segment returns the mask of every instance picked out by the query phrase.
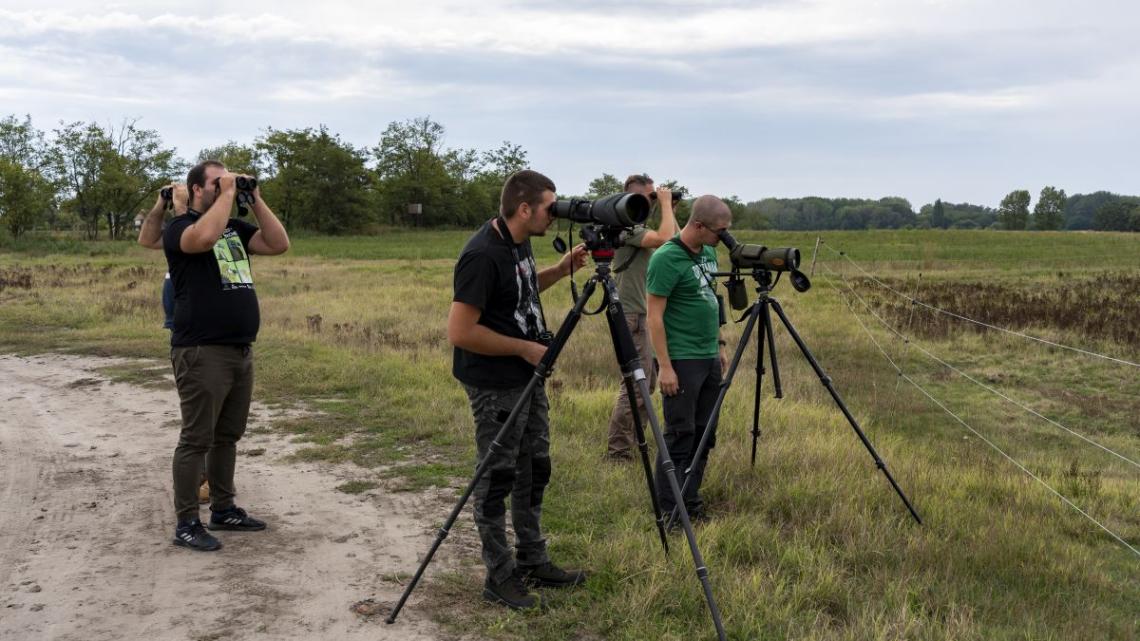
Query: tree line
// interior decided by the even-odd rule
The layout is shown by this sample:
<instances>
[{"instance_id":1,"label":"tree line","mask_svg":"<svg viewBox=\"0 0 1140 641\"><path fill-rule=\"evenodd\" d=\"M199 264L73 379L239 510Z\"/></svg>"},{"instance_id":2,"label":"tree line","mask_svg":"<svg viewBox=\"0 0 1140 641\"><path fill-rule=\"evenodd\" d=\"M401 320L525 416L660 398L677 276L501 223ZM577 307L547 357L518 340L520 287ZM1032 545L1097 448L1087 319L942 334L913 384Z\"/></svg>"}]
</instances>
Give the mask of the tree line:
<instances>
[{"instance_id":1,"label":"tree line","mask_svg":"<svg viewBox=\"0 0 1140 641\"><path fill-rule=\"evenodd\" d=\"M374 146L356 147L325 128L267 129L247 145L231 141L186 159L164 144L157 131L142 128L129 119L115 126L89 122L62 123L48 132L35 128L29 116L0 119L0 222L15 238L32 229L81 230L88 239L131 237L136 216L151 205L160 186L183 178L190 165L205 159L220 159L231 171L257 175L263 194L287 227L327 233L366 233L382 225L450 226L471 227L497 211L500 187L508 175L528 165L526 150L506 140L492 151L446 147L444 126L427 116L389 123ZM725 196L738 228L794 230L909 228L1084 229L1140 231L1140 198L1104 192L1070 195L1051 186L1042 189L1031 212L1029 191L1015 189L996 207L938 201L915 210L905 198L769 198L745 203L735 196ZM584 196L593 198L622 190L622 178L605 173L589 183ZM691 202L683 199L678 208L678 218L686 220ZM657 183L688 193L676 179Z\"/></svg>"}]
</instances>

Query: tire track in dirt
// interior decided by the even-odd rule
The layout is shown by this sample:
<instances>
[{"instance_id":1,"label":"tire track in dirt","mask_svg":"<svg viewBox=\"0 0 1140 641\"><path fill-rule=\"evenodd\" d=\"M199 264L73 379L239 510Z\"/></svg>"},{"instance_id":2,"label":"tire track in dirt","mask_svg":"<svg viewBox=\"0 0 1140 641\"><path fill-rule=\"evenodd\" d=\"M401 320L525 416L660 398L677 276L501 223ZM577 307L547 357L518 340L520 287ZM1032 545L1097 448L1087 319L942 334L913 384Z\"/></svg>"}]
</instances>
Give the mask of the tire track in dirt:
<instances>
[{"instance_id":1,"label":"tire track in dirt","mask_svg":"<svg viewBox=\"0 0 1140 641\"><path fill-rule=\"evenodd\" d=\"M395 626L385 626L380 615L365 620L348 611L351 603L364 598L393 603L403 588L391 578L410 571L432 538L430 514L444 515L451 497L425 494L373 492L355 497L334 490L353 470L305 464L282 464L279 459L293 448L283 437L255 429L239 445L238 502L271 524L265 533L218 533L226 547L218 553L198 553L172 546L173 514L170 475L171 458L178 434L177 397L173 390L157 390L109 382L91 370L117 361L58 355L30 357L0 356L0 552L0 639L183 639L310 638L431 640L447 638L411 603ZM243 456L243 452L264 448L265 456ZM446 555L433 569L454 564ZM255 413L264 421L270 412L260 407Z\"/></svg>"}]
</instances>

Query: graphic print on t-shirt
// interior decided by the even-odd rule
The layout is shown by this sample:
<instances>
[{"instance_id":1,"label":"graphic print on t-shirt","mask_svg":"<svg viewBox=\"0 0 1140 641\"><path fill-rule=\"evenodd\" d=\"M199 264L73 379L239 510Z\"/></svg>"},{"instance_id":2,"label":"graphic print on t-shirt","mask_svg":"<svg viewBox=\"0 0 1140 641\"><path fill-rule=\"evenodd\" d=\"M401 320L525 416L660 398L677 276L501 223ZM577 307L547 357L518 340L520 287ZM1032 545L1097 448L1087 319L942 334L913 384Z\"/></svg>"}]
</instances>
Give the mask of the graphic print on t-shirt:
<instances>
[{"instance_id":1,"label":"graphic print on t-shirt","mask_svg":"<svg viewBox=\"0 0 1140 641\"><path fill-rule=\"evenodd\" d=\"M253 289L252 273L249 258L236 231L227 228L214 245L213 251L218 264L223 290L244 289Z\"/></svg>"},{"instance_id":2,"label":"graphic print on t-shirt","mask_svg":"<svg viewBox=\"0 0 1140 641\"><path fill-rule=\"evenodd\" d=\"M716 294L711 284L712 280L711 274L716 272L716 263L705 262L691 265L691 271L698 284L698 290L703 298L712 306L716 307L719 305L716 298Z\"/></svg>"},{"instance_id":3,"label":"graphic print on t-shirt","mask_svg":"<svg viewBox=\"0 0 1140 641\"><path fill-rule=\"evenodd\" d=\"M536 267L533 257L528 256L516 262L516 286L519 294L514 315L515 320L523 334L529 338L537 338L539 334L546 331L539 305L537 293Z\"/></svg>"}]
</instances>

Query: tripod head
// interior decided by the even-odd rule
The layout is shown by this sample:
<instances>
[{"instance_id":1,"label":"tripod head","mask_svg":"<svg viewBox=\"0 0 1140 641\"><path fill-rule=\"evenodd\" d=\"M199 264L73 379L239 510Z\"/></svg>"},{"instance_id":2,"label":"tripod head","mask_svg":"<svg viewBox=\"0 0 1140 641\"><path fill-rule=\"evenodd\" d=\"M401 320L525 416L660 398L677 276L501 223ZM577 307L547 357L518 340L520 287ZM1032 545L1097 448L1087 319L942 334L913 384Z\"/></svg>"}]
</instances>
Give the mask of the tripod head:
<instances>
[{"instance_id":1,"label":"tripod head","mask_svg":"<svg viewBox=\"0 0 1140 641\"><path fill-rule=\"evenodd\" d=\"M616 249L625 245L623 234L629 231L629 227L597 224L585 224L579 231L579 236L583 241L595 265L595 279L604 280L609 280L611 276L610 266L613 261ZM554 249L560 253L565 253L568 249L567 243L560 237L556 237L552 243ZM577 302L579 298L577 285L571 272L570 287L572 301ZM598 309L591 312L582 312L586 315L594 315L601 312L606 303L604 299Z\"/></svg>"}]
</instances>

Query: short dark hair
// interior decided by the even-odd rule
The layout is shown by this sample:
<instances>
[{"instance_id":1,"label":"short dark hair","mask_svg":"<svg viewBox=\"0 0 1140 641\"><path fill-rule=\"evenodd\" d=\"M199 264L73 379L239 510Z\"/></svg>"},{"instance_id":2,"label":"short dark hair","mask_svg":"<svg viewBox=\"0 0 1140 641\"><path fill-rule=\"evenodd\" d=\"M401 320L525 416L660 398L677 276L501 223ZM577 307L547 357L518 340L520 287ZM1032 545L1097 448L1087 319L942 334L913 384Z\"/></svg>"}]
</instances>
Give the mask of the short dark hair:
<instances>
[{"instance_id":1,"label":"short dark hair","mask_svg":"<svg viewBox=\"0 0 1140 641\"><path fill-rule=\"evenodd\" d=\"M521 170L508 177L502 189L500 201L500 214L507 219L513 217L521 204L526 203L533 207L541 205L545 191L556 192L556 187L552 180L544 175L532 170Z\"/></svg>"},{"instance_id":2,"label":"short dark hair","mask_svg":"<svg viewBox=\"0 0 1140 641\"><path fill-rule=\"evenodd\" d=\"M624 191L629 191L630 187L634 185L647 186L654 183L653 179L646 174L634 174L627 177L624 183L623 188Z\"/></svg>"},{"instance_id":3,"label":"short dark hair","mask_svg":"<svg viewBox=\"0 0 1140 641\"><path fill-rule=\"evenodd\" d=\"M193 186L198 186L205 189L205 174L208 167L213 166L225 169L224 163L211 159L202 161L190 169L187 175L186 182L187 189L189 193L189 202L192 204L194 200Z\"/></svg>"}]
</instances>

